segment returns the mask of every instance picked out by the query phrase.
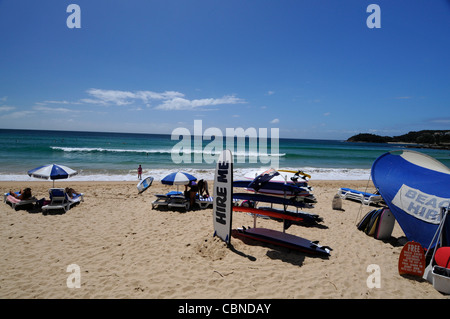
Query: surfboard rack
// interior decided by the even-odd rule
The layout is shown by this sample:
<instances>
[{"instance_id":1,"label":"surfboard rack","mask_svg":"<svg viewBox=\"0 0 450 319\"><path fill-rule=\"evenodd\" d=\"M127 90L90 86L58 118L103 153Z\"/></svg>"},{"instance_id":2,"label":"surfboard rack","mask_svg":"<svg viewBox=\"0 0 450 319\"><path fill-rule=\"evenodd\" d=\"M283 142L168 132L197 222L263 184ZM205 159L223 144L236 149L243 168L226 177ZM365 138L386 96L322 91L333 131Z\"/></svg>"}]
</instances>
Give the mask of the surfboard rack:
<instances>
[{"instance_id":1,"label":"surfboard rack","mask_svg":"<svg viewBox=\"0 0 450 319\"><path fill-rule=\"evenodd\" d=\"M307 221L316 223L323 220L318 215L305 213L298 210L299 208L312 207L311 204L297 198L287 196L287 192L293 189L292 185L284 184L280 182L275 183L278 192L281 190L282 194L267 193L261 194L259 190L270 190L270 186L266 183L277 174L275 170L267 170L267 175L259 179L255 177L255 183L240 181L233 183L234 187L249 187L253 189L255 193L233 193L233 187L231 189L231 193L234 199L250 201L255 205L247 206L233 206L231 211L246 212L253 215L253 228L247 228L243 226L232 231L232 236L239 238L249 238L258 241L312 254L324 256L329 256L332 249L327 246L321 246L318 241L313 241L291 234L285 232L293 222ZM283 220L283 227L282 231L256 227L257 216L261 215ZM270 207L256 207L259 202L270 203ZM296 211L288 210L287 206L292 206L296 207ZM272 204L280 204L283 208L274 208Z\"/></svg>"}]
</instances>

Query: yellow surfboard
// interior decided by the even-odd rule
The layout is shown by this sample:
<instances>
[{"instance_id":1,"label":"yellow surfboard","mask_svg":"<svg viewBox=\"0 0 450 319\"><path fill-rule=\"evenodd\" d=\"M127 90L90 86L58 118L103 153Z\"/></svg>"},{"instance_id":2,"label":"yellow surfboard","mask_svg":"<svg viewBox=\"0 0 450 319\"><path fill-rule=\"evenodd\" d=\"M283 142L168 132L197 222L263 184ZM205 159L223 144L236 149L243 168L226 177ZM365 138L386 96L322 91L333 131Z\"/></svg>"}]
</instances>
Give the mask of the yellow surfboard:
<instances>
[{"instance_id":1,"label":"yellow surfboard","mask_svg":"<svg viewBox=\"0 0 450 319\"><path fill-rule=\"evenodd\" d=\"M311 178L311 176L310 175L303 172L304 171L297 170L299 171L289 170L281 170L281 169L277 171L282 172L284 172L293 173L297 175L301 175L307 177L307 178Z\"/></svg>"}]
</instances>

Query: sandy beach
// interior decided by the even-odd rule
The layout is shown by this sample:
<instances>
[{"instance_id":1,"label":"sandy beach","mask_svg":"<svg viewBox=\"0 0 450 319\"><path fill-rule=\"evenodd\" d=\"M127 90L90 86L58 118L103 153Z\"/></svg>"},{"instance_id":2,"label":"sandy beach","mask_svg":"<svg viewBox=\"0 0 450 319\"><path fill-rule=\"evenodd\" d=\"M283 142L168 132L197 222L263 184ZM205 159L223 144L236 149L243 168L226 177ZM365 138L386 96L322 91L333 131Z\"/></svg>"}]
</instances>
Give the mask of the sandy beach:
<instances>
[{"instance_id":1,"label":"sandy beach","mask_svg":"<svg viewBox=\"0 0 450 319\"><path fill-rule=\"evenodd\" d=\"M287 232L312 240L317 240L333 249L329 258L321 258L289 250L233 238L231 249L213 235L212 209L195 210L186 212L153 210L151 204L156 195L174 190L174 186L166 186L157 181L144 193L138 194L135 182L73 182L67 180L54 182L57 187L71 186L84 194L84 201L64 214L47 214L24 210L15 211L5 203L0 204L0 241L2 256L0 263L0 298L7 299L81 298L192 299L240 298L289 299L313 298L324 299L444 299L449 297L435 290L431 284L421 279L399 276L398 261L401 250L406 241L400 227L396 224L390 240L379 241L356 229L356 223L372 208L349 200L343 201L343 211L332 210L332 199L339 187L348 187L372 192L375 188L366 181L309 181L318 202L314 208L306 211L323 216L323 222L314 227L292 225ZM36 198L47 198L52 181L0 182L1 193L30 186ZM381 288L368 288L367 281L370 274L366 268L372 264L379 265L381 272ZM68 288L67 280L71 273L66 270L73 263L80 267L81 288ZM254 219L246 213L233 213L233 228L252 225ZM258 219L258 226L282 230L282 224L274 220Z\"/></svg>"}]
</instances>

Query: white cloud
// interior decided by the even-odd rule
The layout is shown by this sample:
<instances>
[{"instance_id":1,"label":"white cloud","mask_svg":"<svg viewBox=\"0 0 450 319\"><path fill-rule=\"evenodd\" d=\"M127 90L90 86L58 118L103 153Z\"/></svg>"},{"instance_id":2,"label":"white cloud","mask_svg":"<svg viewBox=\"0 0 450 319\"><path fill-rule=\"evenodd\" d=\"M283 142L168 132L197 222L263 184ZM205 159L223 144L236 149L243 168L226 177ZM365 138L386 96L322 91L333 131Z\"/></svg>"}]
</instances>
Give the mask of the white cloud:
<instances>
[{"instance_id":1,"label":"white cloud","mask_svg":"<svg viewBox=\"0 0 450 319\"><path fill-rule=\"evenodd\" d=\"M51 108L50 105L64 105L91 104L107 106L113 105L118 106L132 106L134 110L143 110L142 107L153 108L157 110L191 110L212 111L218 109L210 108L212 106L231 104L247 103L243 100L233 95L227 95L220 98L187 99L184 94L176 91L152 92L154 91L136 91L108 90L92 88L85 91L89 96L78 101L74 102L63 100L59 101L53 100L47 100L43 102L36 102L33 108L35 111L48 112L69 112L72 110L63 107L57 108Z\"/></svg>"},{"instance_id":2,"label":"white cloud","mask_svg":"<svg viewBox=\"0 0 450 319\"><path fill-rule=\"evenodd\" d=\"M221 98L211 98L190 100L183 98L179 98L179 97L166 100L161 104L154 109L163 110L195 110L203 107L219 105L228 104L232 104L245 103L245 101L236 97L232 95L230 96L225 96Z\"/></svg>"},{"instance_id":3,"label":"white cloud","mask_svg":"<svg viewBox=\"0 0 450 319\"><path fill-rule=\"evenodd\" d=\"M11 111L17 108L14 107L12 106L0 106L0 112L6 112Z\"/></svg>"},{"instance_id":4,"label":"white cloud","mask_svg":"<svg viewBox=\"0 0 450 319\"><path fill-rule=\"evenodd\" d=\"M272 124L276 124L280 122L278 118L273 119L270 123Z\"/></svg>"},{"instance_id":5,"label":"white cloud","mask_svg":"<svg viewBox=\"0 0 450 319\"><path fill-rule=\"evenodd\" d=\"M173 91L166 91L162 93L160 93L149 91L137 91L136 94L136 98L142 99L144 101L153 100L151 99L159 100L163 100L175 98L180 98L184 97L184 94L179 92Z\"/></svg>"},{"instance_id":6,"label":"white cloud","mask_svg":"<svg viewBox=\"0 0 450 319\"><path fill-rule=\"evenodd\" d=\"M86 92L90 95L94 97L93 99L83 99L82 101L86 103L90 103L106 105L111 104L122 105L126 105L132 103L129 99L135 98L135 94L127 91L111 90L94 89L90 89Z\"/></svg>"},{"instance_id":7,"label":"white cloud","mask_svg":"<svg viewBox=\"0 0 450 319\"><path fill-rule=\"evenodd\" d=\"M34 105L33 110L37 111L46 112L55 112L62 113L73 112L77 112L73 110L68 108L57 108L42 106L38 105L40 106L35 106Z\"/></svg>"},{"instance_id":8,"label":"white cloud","mask_svg":"<svg viewBox=\"0 0 450 319\"><path fill-rule=\"evenodd\" d=\"M426 122L434 124L450 124L450 117L443 117L441 118L431 119L427 121Z\"/></svg>"},{"instance_id":9,"label":"white cloud","mask_svg":"<svg viewBox=\"0 0 450 319\"><path fill-rule=\"evenodd\" d=\"M166 91L161 93L150 91L136 91L106 90L93 88L86 91L91 97L80 100L84 103L103 105L116 105L120 106L133 104L137 102L142 102L145 106L150 107L155 102L160 103L154 108L158 110L196 110L203 107L227 104L245 103L243 100L238 98L233 95L230 95L219 98L214 98L196 99L192 100L186 99L184 94L176 91Z\"/></svg>"},{"instance_id":10,"label":"white cloud","mask_svg":"<svg viewBox=\"0 0 450 319\"><path fill-rule=\"evenodd\" d=\"M322 115L327 116L331 115L331 113L329 112L327 112Z\"/></svg>"},{"instance_id":11,"label":"white cloud","mask_svg":"<svg viewBox=\"0 0 450 319\"><path fill-rule=\"evenodd\" d=\"M135 103L136 101L140 101L147 104L152 100L164 100L176 98L181 98L185 96L182 93L173 91L166 91L162 93L155 92L151 91L135 91L135 92L116 90L108 90L98 89L93 88L86 91L92 97L80 100L85 103L105 105L127 105Z\"/></svg>"},{"instance_id":12,"label":"white cloud","mask_svg":"<svg viewBox=\"0 0 450 319\"><path fill-rule=\"evenodd\" d=\"M75 102L63 100L62 101L52 100L47 100L47 101L35 103L38 105L56 104L69 105L76 105L83 104L80 102Z\"/></svg>"},{"instance_id":13,"label":"white cloud","mask_svg":"<svg viewBox=\"0 0 450 319\"><path fill-rule=\"evenodd\" d=\"M15 119L24 118L35 113L36 112L30 111L19 111L11 113L1 116L0 118L5 119Z\"/></svg>"}]
</instances>

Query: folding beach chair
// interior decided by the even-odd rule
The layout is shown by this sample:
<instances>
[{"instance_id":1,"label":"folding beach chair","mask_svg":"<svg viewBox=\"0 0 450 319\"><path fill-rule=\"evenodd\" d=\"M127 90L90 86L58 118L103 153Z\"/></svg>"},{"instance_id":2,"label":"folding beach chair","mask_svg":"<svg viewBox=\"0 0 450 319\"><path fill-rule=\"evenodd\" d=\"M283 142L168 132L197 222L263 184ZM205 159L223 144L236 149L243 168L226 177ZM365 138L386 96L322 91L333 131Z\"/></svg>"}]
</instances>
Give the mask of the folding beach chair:
<instances>
[{"instance_id":1,"label":"folding beach chair","mask_svg":"<svg viewBox=\"0 0 450 319\"><path fill-rule=\"evenodd\" d=\"M50 188L49 191L50 200L51 200L50 204L41 207L44 213L50 210L63 210L66 212L73 206L85 200L83 198L83 194L76 195L72 198L70 198L63 188Z\"/></svg>"},{"instance_id":2,"label":"folding beach chair","mask_svg":"<svg viewBox=\"0 0 450 319\"><path fill-rule=\"evenodd\" d=\"M183 194L182 192L176 191L172 191L165 194L160 194L154 195L158 198L152 202L152 209L156 208L165 207L169 207L169 203L171 202L171 197L176 196L182 196Z\"/></svg>"},{"instance_id":3,"label":"folding beach chair","mask_svg":"<svg viewBox=\"0 0 450 319\"><path fill-rule=\"evenodd\" d=\"M18 199L10 194L11 193L4 193L4 202L11 206L13 209L18 210L21 208L34 206L34 204L39 200L33 196L32 198L26 200L22 200ZM20 192L16 192L17 195Z\"/></svg>"},{"instance_id":4,"label":"folding beach chair","mask_svg":"<svg viewBox=\"0 0 450 319\"><path fill-rule=\"evenodd\" d=\"M169 208L181 208L187 210L191 209L190 208L190 201L187 199L186 199L184 195L172 195L174 196L170 196L170 199L168 205Z\"/></svg>"},{"instance_id":5,"label":"folding beach chair","mask_svg":"<svg viewBox=\"0 0 450 319\"><path fill-rule=\"evenodd\" d=\"M196 197L195 203L202 209L205 209L213 206L213 197L205 197L200 196Z\"/></svg>"}]
</instances>

